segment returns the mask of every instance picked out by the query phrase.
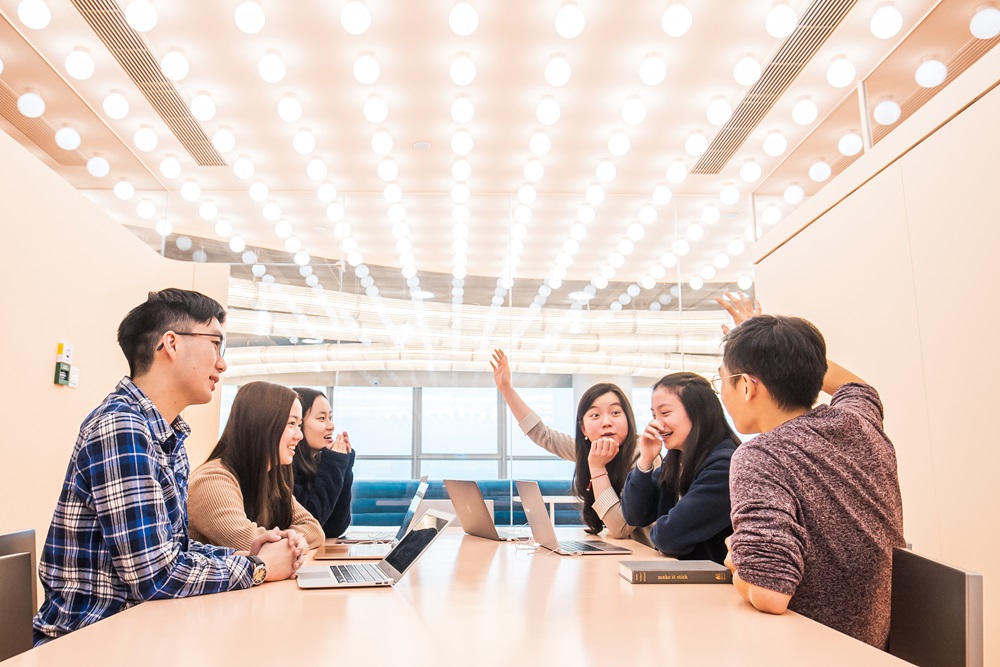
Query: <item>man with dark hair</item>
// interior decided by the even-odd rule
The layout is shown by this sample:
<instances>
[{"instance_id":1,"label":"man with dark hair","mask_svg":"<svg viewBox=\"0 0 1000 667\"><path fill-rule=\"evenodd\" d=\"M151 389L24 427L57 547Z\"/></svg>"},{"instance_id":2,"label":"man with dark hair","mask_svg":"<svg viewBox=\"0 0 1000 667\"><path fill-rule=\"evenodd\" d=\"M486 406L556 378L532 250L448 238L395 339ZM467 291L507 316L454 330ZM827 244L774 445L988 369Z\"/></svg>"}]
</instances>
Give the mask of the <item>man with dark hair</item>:
<instances>
[{"instance_id":1,"label":"man with dark hair","mask_svg":"<svg viewBox=\"0 0 1000 667\"><path fill-rule=\"evenodd\" d=\"M883 407L876 391L859 378L826 358L826 343L817 328L802 318L761 315L759 304L741 295L728 294L715 300L734 317L735 328L723 327L725 349L718 377L713 382L739 432L761 434L737 448L731 463L730 484L733 530L728 561L737 591L758 610L778 614L790 609L882 649L887 645L890 612L892 548L903 546L902 506L894 447L883 431ZM830 405L813 406L821 389L832 396Z\"/></svg>"},{"instance_id":2,"label":"man with dark hair","mask_svg":"<svg viewBox=\"0 0 1000 667\"><path fill-rule=\"evenodd\" d=\"M208 403L226 365L223 356L225 311L217 301L196 292L168 289L149 293L147 301L130 311L119 327L118 341L129 363L130 375L83 421L40 560L39 573L46 596L34 620L35 645L91 624L145 600L173 598L246 588L262 582L290 577L304 557L300 536L291 531L272 531L255 541L248 553L206 545L188 539L187 490L189 467L184 442L191 430L180 415L187 406Z\"/></svg>"}]
</instances>

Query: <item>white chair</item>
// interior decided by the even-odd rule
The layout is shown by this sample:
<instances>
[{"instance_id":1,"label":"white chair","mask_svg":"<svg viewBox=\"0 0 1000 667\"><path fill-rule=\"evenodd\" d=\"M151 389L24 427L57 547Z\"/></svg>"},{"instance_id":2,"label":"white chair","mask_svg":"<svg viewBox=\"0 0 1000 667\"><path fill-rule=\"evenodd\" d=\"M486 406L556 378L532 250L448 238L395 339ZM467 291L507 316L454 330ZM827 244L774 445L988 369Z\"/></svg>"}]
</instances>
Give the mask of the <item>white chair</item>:
<instances>
[{"instance_id":1,"label":"white chair","mask_svg":"<svg viewBox=\"0 0 1000 667\"><path fill-rule=\"evenodd\" d=\"M984 661L983 650L983 588L982 575L947 565L904 549L896 548L893 553L892 602L888 652L921 667L982 667Z\"/></svg>"},{"instance_id":2,"label":"white chair","mask_svg":"<svg viewBox=\"0 0 1000 667\"><path fill-rule=\"evenodd\" d=\"M32 619L37 608L37 589L35 575L35 542L33 529L16 533L0 535L0 626L3 630L0 634L0 662L32 648Z\"/></svg>"}]
</instances>

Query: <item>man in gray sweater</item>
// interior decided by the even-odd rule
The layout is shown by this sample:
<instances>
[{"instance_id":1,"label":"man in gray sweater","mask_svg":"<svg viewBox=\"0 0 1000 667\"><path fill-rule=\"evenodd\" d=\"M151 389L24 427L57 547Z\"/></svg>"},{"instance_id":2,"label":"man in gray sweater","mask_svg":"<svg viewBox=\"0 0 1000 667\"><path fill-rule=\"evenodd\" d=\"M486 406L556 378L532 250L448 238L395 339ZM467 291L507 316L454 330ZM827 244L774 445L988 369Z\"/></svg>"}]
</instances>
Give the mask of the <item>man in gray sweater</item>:
<instances>
[{"instance_id":1,"label":"man in gray sweater","mask_svg":"<svg viewBox=\"0 0 1000 667\"><path fill-rule=\"evenodd\" d=\"M728 300L716 299L734 318L737 326L726 332L723 361L717 382L724 404L739 432L761 434L740 446L732 458L730 481L733 529L727 566L733 571L736 590L758 610L778 614L792 610L884 650L887 642L890 616L892 548L904 546L901 501L894 447L883 431L883 407L875 388L826 358L826 343L814 325L800 318L760 315L760 306L741 295L727 294ZM831 404L813 407L821 389L832 396Z\"/></svg>"}]
</instances>

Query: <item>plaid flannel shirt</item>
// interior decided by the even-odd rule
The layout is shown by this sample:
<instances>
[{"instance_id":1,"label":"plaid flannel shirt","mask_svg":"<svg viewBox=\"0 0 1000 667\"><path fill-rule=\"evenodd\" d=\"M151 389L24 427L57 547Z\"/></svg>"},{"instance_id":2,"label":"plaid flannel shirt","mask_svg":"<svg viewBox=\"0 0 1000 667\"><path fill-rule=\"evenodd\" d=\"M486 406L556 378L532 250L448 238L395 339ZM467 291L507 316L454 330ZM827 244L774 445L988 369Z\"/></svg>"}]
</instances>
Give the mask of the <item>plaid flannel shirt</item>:
<instances>
[{"instance_id":1,"label":"plaid flannel shirt","mask_svg":"<svg viewBox=\"0 0 1000 667\"><path fill-rule=\"evenodd\" d=\"M252 586L252 566L247 558L234 555L231 549L205 545L189 539L187 509L189 463L183 443L191 430L179 415L169 426L147 396L126 376L98 408L83 421L40 560L39 573L46 596L33 623L36 645L90 624L146 600L174 598L246 588Z\"/></svg>"}]
</instances>

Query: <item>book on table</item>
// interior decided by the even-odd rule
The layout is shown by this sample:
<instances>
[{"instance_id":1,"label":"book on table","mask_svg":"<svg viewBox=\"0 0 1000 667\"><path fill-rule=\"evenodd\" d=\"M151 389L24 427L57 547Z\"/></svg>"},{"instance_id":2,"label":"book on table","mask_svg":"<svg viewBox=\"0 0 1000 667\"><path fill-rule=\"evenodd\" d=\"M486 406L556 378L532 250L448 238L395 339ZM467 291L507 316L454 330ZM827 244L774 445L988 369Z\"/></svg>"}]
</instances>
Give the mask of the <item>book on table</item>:
<instances>
[{"instance_id":1,"label":"book on table","mask_svg":"<svg viewBox=\"0 0 1000 667\"><path fill-rule=\"evenodd\" d=\"M709 560L675 560L663 559L648 561L626 560L620 561L619 575L623 578L633 584L717 584L731 583L733 574L724 566Z\"/></svg>"}]
</instances>

